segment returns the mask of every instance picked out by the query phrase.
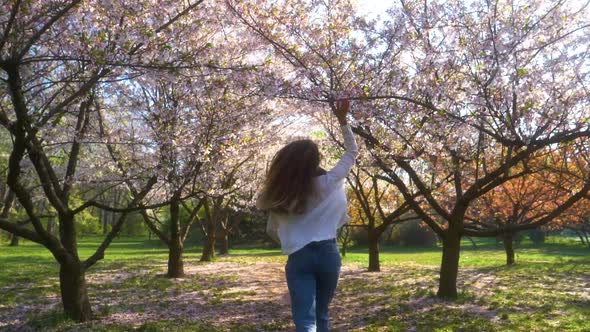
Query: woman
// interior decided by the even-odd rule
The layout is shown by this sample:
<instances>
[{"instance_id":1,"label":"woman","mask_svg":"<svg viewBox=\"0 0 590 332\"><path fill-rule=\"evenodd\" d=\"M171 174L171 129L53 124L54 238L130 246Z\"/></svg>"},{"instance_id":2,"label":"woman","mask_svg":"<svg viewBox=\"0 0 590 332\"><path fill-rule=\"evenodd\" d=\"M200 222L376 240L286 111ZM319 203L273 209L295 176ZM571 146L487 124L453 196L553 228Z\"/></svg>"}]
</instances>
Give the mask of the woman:
<instances>
[{"instance_id":1,"label":"woman","mask_svg":"<svg viewBox=\"0 0 590 332\"><path fill-rule=\"evenodd\" d=\"M257 207L270 211L266 230L272 238L281 243L283 254L288 254L288 260L285 268L293 318L297 331L329 331L329 316L328 307L336 290L341 264L336 238L337 229L348 221L346 196L344 189L344 181L354 164L358 151L354 137L346 118L350 107L349 101L345 99L336 101L335 115L341 127L346 151L336 166L327 172L319 167L320 157L317 145L312 140L298 140L287 145L277 152L272 161L266 176L264 187L257 201Z\"/></svg>"}]
</instances>

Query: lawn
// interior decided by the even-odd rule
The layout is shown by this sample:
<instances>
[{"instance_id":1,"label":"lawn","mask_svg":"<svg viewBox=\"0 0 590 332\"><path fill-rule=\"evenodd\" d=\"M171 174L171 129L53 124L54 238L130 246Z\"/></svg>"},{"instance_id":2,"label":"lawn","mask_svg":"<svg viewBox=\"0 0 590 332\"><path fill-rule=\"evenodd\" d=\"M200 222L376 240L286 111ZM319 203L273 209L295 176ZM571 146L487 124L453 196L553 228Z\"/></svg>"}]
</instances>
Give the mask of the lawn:
<instances>
[{"instance_id":1,"label":"lawn","mask_svg":"<svg viewBox=\"0 0 590 332\"><path fill-rule=\"evenodd\" d=\"M75 324L61 315L57 277L58 268L48 251L27 241L17 248L0 245L0 330L95 331L125 331L134 329L144 331L288 331L293 329L283 272L285 258L275 249L233 248L229 256L221 257L211 263L199 263L200 247L186 247L185 262L187 278L172 280L164 278L167 251L156 242L140 238L120 238L107 250L106 257L87 273L92 307L98 319L82 324ZM574 241L551 237L541 248L525 242L517 249L516 266L506 267L504 253L492 240L478 240L477 250L466 240L462 253L459 280L460 297L455 301L441 301L435 297L441 252L439 248L414 248L382 247L382 273L366 273L367 256L365 247L350 248L345 258L337 295L332 306L334 330L347 331L590 331L590 251ZM99 238L87 238L80 241L81 257L89 256L99 243Z\"/></svg>"}]
</instances>

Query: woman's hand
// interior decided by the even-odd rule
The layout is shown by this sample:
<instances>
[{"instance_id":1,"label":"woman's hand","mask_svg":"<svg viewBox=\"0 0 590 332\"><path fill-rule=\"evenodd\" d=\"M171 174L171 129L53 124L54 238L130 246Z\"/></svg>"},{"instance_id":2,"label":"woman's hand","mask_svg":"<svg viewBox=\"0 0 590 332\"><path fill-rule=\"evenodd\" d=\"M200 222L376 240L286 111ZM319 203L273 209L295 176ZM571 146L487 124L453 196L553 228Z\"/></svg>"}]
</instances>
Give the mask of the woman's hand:
<instances>
[{"instance_id":1,"label":"woman's hand","mask_svg":"<svg viewBox=\"0 0 590 332\"><path fill-rule=\"evenodd\" d=\"M336 100L334 113L337 118L340 125L346 125L347 123L347 119L346 117L350 110L350 102L349 100L345 98L346 99L340 99Z\"/></svg>"}]
</instances>

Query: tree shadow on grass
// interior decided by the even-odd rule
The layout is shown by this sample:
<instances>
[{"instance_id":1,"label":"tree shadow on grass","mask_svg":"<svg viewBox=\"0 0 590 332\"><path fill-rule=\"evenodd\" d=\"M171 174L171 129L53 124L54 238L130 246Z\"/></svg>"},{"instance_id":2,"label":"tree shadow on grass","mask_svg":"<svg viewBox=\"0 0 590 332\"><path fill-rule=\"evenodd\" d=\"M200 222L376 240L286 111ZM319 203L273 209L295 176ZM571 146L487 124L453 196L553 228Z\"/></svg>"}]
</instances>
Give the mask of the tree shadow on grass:
<instances>
[{"instance_id":1,"label":"tree shadow on grass","mask_svg":"<svg viewBox=\"0 0 590 332\"><path fill-rule=\"evenodd\" d=\"M99 320L81 324L61 320L55 311L30 307L29 319L12 324L13 329L31 330L42 322L51 330L99 331L136 329L150 331L159 330L208 331L293 331L285 279L283 263L257 260L231 261L232 256L212 263L199 263L191 259L186 262L187 277L180 279L167 279L157 275L166 267L163 261L157 269L139 270L139 265L127 266L123 263L114 270L102 269L109 266L98 266L93 278L88 283L93 308ZM402 266L387 266L382 273L370 273L354 264L344 266L338 290L332 306L332 314L335 331L369 330L373 329L429 331L438 328L454 330L494 330L494 324L504 324L498 316L513 309L512 304L502 304L506 298L523 296L511 288L498 291L498 281L509 282L508 286L528 283L527 270L504 266L464 269L459 274L462 293L458 301L442 301L433 296L436 289L437 267L406 264ZM473 287L474 283L480 283L491 292L500 293L494 298L488 297ZM498 300L502 312L487 307ZM586 308L573 301L567 306L577 306L582 314ZM521 313L529 312L538 313L536 308L522 308ZM250 258L254 256L240 253L234 256ZM279 255L274 253L260 253L268 256ZM521 280L511 280L516 276L522 276Z\"/></svg>"},{"instance_id":2,"label":"tree shadow on grass","mask_svg":"<svg viewBox=\"0 0 590 332\"><path fill-rule=\"evenodd\" d=\"M26 327L30 328L34 331L46 330L55 329L62 325L66 324L71 320L65 315L61 309L54 309L43 313L27 321ZM8 327L10 331L10 326L8 326ZM21 326L22 329L25 326ZM15 329L20 331L20 329Z\"/></svg>"},{"instance_id":3,"label":"tree shadow on grass","mask_svg":"<svg viewBox=\"0 0 590 332\"><path fill-rule=\"evenodd\" d=\"M283 255L279 252L266 252L262 253L231 253L225 256L228 257L282 257Z\"/></svg>"}]
</instances>

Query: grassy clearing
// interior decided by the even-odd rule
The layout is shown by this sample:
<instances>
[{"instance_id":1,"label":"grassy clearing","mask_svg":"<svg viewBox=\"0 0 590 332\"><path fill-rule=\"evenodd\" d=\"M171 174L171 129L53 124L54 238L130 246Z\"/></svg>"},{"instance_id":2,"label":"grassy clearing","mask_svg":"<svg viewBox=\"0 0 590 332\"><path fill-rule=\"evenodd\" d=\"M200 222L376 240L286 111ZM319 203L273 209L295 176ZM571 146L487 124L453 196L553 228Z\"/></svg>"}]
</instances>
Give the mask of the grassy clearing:
<instances>
[{"instance_id":1,"label":"grassy clearing","mask_svg":"<svg viewBox=\"0 0 590 332\"><path fill-rule=\"evenodd\" d=\"M95 331L124 331L132 329L143 331L287 331L292 329L283 274L284 258L277 249L237 248L228 256L219 258L213 263L199 263L200 247L186 247L185 262L188 274L185 279L172 280L161 277L165 270L167 250L155 242L137 238L119 238L107 251L106 258L88 272L89 290L94 311L99 319L85 324L75 324L62 316L59 303L58 266L46 250L27 241L17 248L0 246L0 330L25 329L56 331L80 330ZM439 301L435 296L441 252L439 248L407 248L383 247L381 257L383 273L369 273L364 271L367 261L366 248L352 248L345 259L339 290L332 307L335 330L385 331L590 331L590 251L574 242L551 237L544 246L537 248L525 242L517 250L517 265L506 268L504 253L492 240L478 240L478 248L474 250L467 240L462 251L459 286L462 293L456 302ZM81 257L87 257L99 244L99 239L89 238L80 242Z\"/></svg>"},{"instance_id":2,"label":"grassy clearing","mask_svg":"<svg viewBox=\"0 0 590 332\"><path fill-rule=\"evenodd\" d=\"M537 247L528 241L523 241L521 245L515 249L516 255L516 260L519 265L526 265L530 263L554 263L585 261L590 257L590 250L582 245L577 241L551 236L543 246ZM502 246L495 243L494 239L475 239L477 247L473 248L471 242L463 239L460 261L460 267L486 267L503 266L506 260ZM384 265L408 262L423 265L440 265L442 254L440 247L425 247L427 248L382 246L380 260ZM361 264L368 264L367 250L363 247L355 247L347 251L346 261Z\"/></svg>"}]
</instances>

